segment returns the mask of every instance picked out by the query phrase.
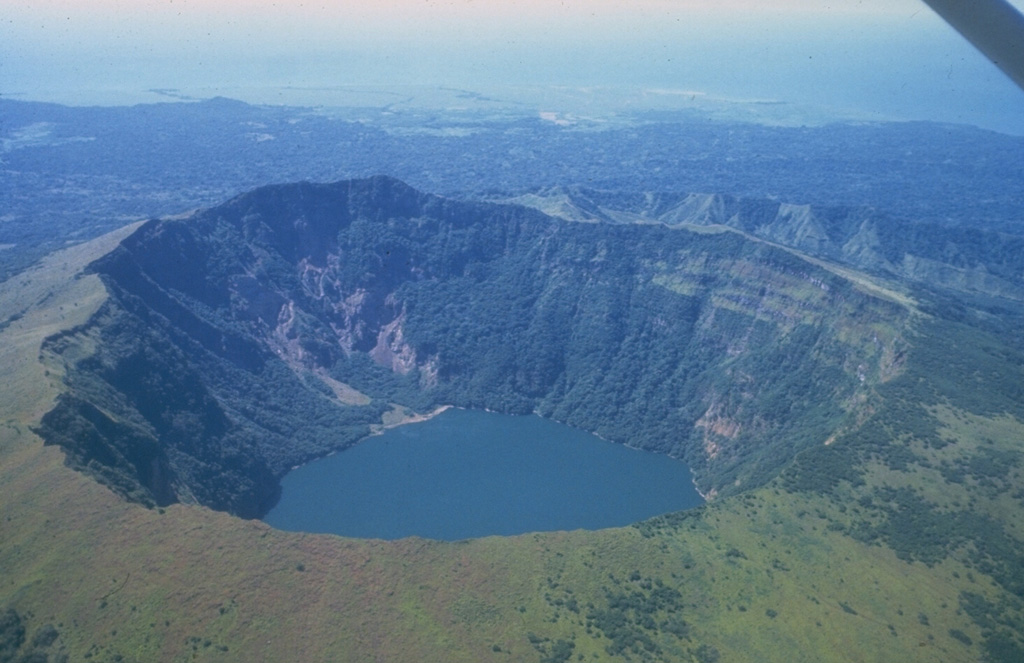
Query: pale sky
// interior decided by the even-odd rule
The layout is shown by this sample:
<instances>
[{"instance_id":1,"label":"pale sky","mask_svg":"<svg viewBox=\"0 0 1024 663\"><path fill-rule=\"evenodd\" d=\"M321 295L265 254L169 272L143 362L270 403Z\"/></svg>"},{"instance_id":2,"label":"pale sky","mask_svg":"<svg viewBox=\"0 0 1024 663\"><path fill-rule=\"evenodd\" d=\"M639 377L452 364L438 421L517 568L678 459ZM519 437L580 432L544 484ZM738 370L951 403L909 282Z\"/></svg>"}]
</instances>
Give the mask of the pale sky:
<instances>
[{"instance_id":1,"label":"pale sky","mask_svg":"<svg viewBox=\"0 0 1024 663\"><path fill-rule=\"evenodd\" d=\"M0 8L0 94L28 98L44 89L229 87L242 85L309 86L424 83L470 87L476 84L632 85L700 90L727 97L766 98L837 105L900 106L912 102L922 107L961 106L950 119L971 122L971 114L987 109L1024 116L1024 96L918 0L787 0L772 2L752 0L318 0L6 0Z\"/></svg>"},{"instance_id":2,"label":"pale sky","mask_svg":"<svg viewBox=\"0 0 1024 663\"><path fill-rule=\"evenodd\" d=\"M578 37L583 29L600 38L621 38L677 23L725 22L740 24L765 21L836 22L870 18L924 22L931 18L919 0L852 0L828 3L822 0L721 0L332 0L313 2L282 0L6 0L0 14L13 37L46 46L61 42L82 47L122 43L165 50L173 40L186 48L213 47L218 42L267 46L279 50L326 44L337 45L342 39L373 40L435 36L473 40Z\"/></svg>"}]
</instances>

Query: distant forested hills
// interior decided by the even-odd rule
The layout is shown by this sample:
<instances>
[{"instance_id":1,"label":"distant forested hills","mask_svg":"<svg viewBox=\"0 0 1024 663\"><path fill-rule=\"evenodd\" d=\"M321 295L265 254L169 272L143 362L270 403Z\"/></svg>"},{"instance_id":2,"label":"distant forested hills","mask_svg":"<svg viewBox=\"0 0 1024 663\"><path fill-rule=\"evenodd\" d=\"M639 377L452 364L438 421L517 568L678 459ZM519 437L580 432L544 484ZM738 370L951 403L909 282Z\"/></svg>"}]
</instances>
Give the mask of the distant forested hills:
<instances>
[{"instance_id":1,"label":"distant forested hills","mask_svg":"<svg viewBox=\"0 0 1024 663\"><path fill-rule=\"evenodd\" d=\"M495 113L375 108L321 110L253 105L220 98L201 102L82 108L0 99L0 200L4 209L0 245L16 244L19 250L0 251L0 273L8 275L68 241L81 241L138 218L178 213L217 202L269 182L326 181L387 173L425 190L456 197L515 196L555 186L585 186L627 194L718 194L803 205L875 208L897 222L1024 235L1021 182L1024 178L1024 140L968 127L925 123L841 124L813 127L783 127L696 120L691 115L639 113L616 117L614 122L559 126L523 109Z\"/></svg>"}]
</instances>

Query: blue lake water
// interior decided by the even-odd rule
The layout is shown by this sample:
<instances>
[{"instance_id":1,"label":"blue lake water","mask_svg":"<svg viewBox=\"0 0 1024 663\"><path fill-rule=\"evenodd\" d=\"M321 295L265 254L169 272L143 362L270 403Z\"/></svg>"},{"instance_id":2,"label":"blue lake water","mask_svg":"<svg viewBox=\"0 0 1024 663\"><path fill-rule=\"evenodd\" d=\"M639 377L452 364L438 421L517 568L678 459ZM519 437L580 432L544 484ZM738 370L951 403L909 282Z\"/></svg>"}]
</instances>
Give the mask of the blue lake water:
<instances>
[{"instance_id":1,"label":"blue lake water","mask_svg":"<svg viewBox=\"0 0 1024 663\"><path fill-rule=\"evenodd\" d=\"M278 529L370 538L394 539L411 536L448 540L539 531L595 529L625 525L664 513L691 508L704 502L693 486L689 468L681 461L607 442L586 432L534 416L513 416L470 410L451 409L427 421L393 428L338 454L314 462L290 472L282 481L282 497L264 520Z\"/></svg>"}]
</instances>

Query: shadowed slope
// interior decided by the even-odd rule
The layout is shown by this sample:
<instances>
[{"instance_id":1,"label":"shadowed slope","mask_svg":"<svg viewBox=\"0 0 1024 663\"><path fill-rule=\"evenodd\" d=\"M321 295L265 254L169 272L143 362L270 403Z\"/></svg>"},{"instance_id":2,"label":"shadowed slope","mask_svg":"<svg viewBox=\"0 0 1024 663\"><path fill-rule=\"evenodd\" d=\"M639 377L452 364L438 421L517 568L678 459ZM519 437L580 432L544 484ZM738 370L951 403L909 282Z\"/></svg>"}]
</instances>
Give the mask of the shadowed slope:
<instances>
[{"instance_id":1,"label":"shadowed slope","mask_svg":"<svg viewBox=\"0 0 1024 663\"><path fill-rule=\"evenodd\" d=\"M865 364L847 427L799 452L777 480L698 509L615 530L530 535L447 544L412 539L386 543L284 533L210 509L181 504L151 510L129 502L63 464L65 455L29 431L62 391L78 398L100 394L94 407L111 421L155 437L163 420L188 430L183 412L158 413L116 391L121 347L131 347L133 331L144 332L181 381L165 383L156 363L145 374L157 384L201 385L181 395L210 409L209 422L237 427L270 465L269 426L284 409L258 420L269 392L248 393L249 411L228 397L285 376L332 405L341 389L319 388L292 340L311 338L312 321L276 346L262 345L275 326L241 314L257 304L219 311L178 290L150 285L188 315L175 322L107 275L108 296L95 275L76 276L96 252L83 256L59 254L22 282L0 284L0 303L17 314L0 328L5 396L0 402L0 569L0 625L12 654L98 660L552 661L579 657L609 661L1020 661L1022 649L1019 556L1024 536L1021 387L1024 359L996 337L939 318L912 320L904 335L906 349ZM635 244L640 234L606 236L604 245L575 244L575 261L553 259L552 243L537 242L534 266L511 272L492 261L467 260L463 279L502 292L487 274L537 274L537 265L566 270L575 296L605 285L603 304L614 301L610 284L643 282L601 271L623 245L641 249L665 261L651 275L647 295L695 299L713 319L703 329L736 329L740 336L719 333L732 368L765 344L782 343L819 318L840 340L783 367L793 376L817 355L849 358L877 346L871 330L838 324L878 305L834 274L826 277L791 255L780 263L771 250L746 244L670 244L691 233L665 230L650 244ZM359 379L365 392L424 398L447 384L438 364L437 387L423 386L424 365L414 360L405 378L393 371L395 357L411 357L387 330L397 309L388 304L372 348L392 348L376 361L342 346L334 373ZM412 334L416 290L397 288L395 302L408 305L402 336L415 351L444 360L445 344L425 349ZM708 416L695 429L699 442L729 439L729 418ZM750 371L737 372L736 398L759 403ZM450 382L500 385L497 394L512 394L498 378L466 372ZM380 281L381 253L358 267L367 284ZM188 341L183 330L197 324L223 335ZM618 348L642 344L641 334L608 337ZM596 405L590 414L598 422L636 415L621 407L605 420ZM565 226L536 217L557 239ZM778 336L743 336L764 324ZM448 284L454 294L467 297L479 291ZM455 309L448 326L457 331L462 309ZM696 246L706 262L683 259ZM649 337L662 326L637 327ZM231 330L212 323L235 319ZM107 260L127 260L123 250Z\"/></svg>"},{"instance_id":2,"label":"shadowed slope","mask_svg":"<svg viewBox=\"0 0 1024 663\"><path fill-rule=\"evenodd\" d=\"M535 412L597 433L613 441L685 457L704 492L728 492L766 482L802 448L823 441L855 418L873 386L897 373L909 311L788 251L734 234L703 234L656 226L571 224L520 207L458 202L421 194L393 179L378 178L330 185L301 184L261 189L187 219L151 221L95 266L114 297L89 324L48 341L44 350L67 361L71 388L42 423L43 437L70 450L69 460L133 499L159 504L190 500L246 516L259 515L276 499L277 480L288 468L363 438L393 403L420 410L443 403L515 413ZM341 383L369 397L359 404L341 401L332 386ZM85 357L77 348L88 339L93 351Z\"/></svg>"}]
</instances>

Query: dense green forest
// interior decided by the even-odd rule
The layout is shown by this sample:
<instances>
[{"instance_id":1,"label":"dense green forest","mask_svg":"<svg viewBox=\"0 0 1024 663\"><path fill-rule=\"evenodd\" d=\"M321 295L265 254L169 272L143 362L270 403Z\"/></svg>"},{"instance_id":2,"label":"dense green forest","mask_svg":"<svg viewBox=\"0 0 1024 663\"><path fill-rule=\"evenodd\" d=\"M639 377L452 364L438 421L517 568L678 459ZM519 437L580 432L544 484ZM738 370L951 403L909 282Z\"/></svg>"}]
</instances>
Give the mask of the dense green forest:
<instances>
[{"instance_id":1,"label":"dense green forest","mask_svg":"<svg viewBox=\"0 0 1024 663\"><path fill-rule=\"evenodd\" d=\"M186 220L151 222L96 266L114 297L87 326L47 341L44 351L68 363L70 390L41 423L43 437L70 450L72 461L130 497L159 505L183 499L244 515L259 515L276 500L277 480L292 466L355 442L394 404L420 411L444 404L514 413L533 412L595 432L610 440L683 458L695 469L701 490L728 493L766 483L802 449L822 442L857 413L870 388L895 367L910 312L900 303L868 294L850 282L784 250L731 233L704 234L659 226L570 224L521 207L456 202L421 194L394 180L379 178L335 185L297 185L262 189ZM368 397L359 404L339 402L328 387L333 379ZM73 350L83 337L95 340L98 352L76 360Z\"/></svg>"},{"instance_id":2,"label":"dense green forest","mask_svg":"<svg viewBox=\"0 0 1024 663\"><path fill-rule=\"evenodd\" d=\"M1016 662L1024 655L1023 494L1024 353L1016 333L1014 300L888 280L796 252L736 227L566 221L522 206L463 202L421 193L395 180L382 177L327 185L300 184L262 188L186 218L149 221L62 288L92 279L104 297L60 332L32 320L39 307L61 321L74 305L39 271L23 277L40 294L0 331L13 348L29 324L41 325L27 365L53 386L54 401L34 428L49 446L0 446L10 470L0 477L25 497L7 504L0 561L17 570L0 617L3 656L58 660L67 651L99 660L145 660L165 651L202 659L301 649L309 659L379 654L384 660L675 661L878 659ZM447 543L414 539L383 543L279 532L254 519L275 502L279 478L296 464L342 449L393 421L444 404L539 414L597 432L607 439L683 457L709 500L704 506L610 531L536 534ZM0 428L3 442L29 434L11 417Z\"/></svg>"}]
</instances>

